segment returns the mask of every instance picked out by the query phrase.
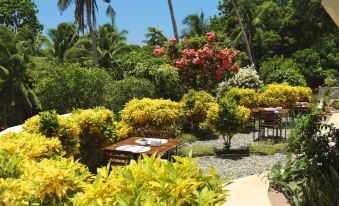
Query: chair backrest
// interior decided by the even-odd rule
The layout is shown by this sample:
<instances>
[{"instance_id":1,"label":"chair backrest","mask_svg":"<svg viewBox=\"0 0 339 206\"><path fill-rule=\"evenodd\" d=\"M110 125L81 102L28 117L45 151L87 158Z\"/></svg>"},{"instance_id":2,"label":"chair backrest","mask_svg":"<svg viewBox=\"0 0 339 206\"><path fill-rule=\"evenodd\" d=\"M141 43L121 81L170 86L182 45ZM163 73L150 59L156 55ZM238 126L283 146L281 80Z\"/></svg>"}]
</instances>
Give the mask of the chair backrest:
<instances>
[{"instance_id":1,"label":"chair backrest","mask_svg":"<svg viewBox=\"0 0 339 206\"><path fill-rule=\"evenodd\" d=\"M131 159L130 155L129 154L119 153L112 153L108 154L105 154L105 157L106 159L111 165L116 166L125 166L129 164Z\"/></svg>"},{"instance_id":2,"label":"chair backrest","mask_svg":"<svg viewBox=\"0 0 339 206\"><path fill-rule=\"evenodd\" d=\"M259 123L262 124L268 125L272 125L272 126L277 124L278 122L277 116L276 115L274 111L261 111L259 114Z\"/></svg>"},{"instance_id":3,"label":"chair backrest","mask_svg":"<svg viewBox=\"0 0 339 206\"><path fill-rule=\"evenodd\" d=\"M156 138L169 139L170 137L170 132L166 131L155 130L151 129L142 129L142 133L144 134L144 137L149 138Z\"/></svg>"}]
</instances>

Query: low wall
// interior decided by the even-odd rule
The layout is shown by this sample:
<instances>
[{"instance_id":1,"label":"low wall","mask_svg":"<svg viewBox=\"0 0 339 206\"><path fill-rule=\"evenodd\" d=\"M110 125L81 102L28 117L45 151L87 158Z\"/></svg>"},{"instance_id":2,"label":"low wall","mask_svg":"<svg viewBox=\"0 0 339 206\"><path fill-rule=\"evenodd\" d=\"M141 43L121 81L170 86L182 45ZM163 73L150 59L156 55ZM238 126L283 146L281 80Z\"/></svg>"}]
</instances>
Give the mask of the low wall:
<instances>
[{"instance_id":1,"label":"low wall","mask_svg":"<svg viewBox=\"0 0 339 206\"><path fill-rule=\"evenodd\" d=\"M339 87L331 87L330 90L331 91L331 95L332 99L339 99ZM325 87L319 87L319 93L322 94L324 93L327 88Z\"/></svg>"}]
</instances>

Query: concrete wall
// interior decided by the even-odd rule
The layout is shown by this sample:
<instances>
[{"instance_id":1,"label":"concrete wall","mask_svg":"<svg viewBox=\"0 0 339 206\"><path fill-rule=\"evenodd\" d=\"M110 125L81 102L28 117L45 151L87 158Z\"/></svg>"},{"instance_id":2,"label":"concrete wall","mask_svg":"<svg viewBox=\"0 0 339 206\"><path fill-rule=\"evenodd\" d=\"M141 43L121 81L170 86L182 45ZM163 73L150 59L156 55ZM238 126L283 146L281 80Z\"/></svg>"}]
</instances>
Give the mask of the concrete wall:
<instances>
[{"instance_id":1,"label":"concrete wall","mask_svg":"<svg viewBox=\"0 0 339 206\"><path fill-rule=\"evenodd\" d=\"M332 99L339 99L339 87L332 87L330 88ZM319 93L322 94L325 92L326 88L327 87L319 87Z\"/></svg>"}]
</instances>

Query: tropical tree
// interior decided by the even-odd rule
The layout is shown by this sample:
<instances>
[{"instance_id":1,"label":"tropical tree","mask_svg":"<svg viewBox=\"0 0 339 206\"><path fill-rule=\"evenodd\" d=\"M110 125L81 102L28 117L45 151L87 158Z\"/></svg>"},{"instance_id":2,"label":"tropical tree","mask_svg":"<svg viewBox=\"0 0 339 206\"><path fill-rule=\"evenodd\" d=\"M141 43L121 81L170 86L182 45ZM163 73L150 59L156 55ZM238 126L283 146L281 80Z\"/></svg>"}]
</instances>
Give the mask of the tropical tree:
<instances>
[{"instance_id":1,"label":"tropical tree","mask_svg":"<svg viewBox=\"0 0 339 206\"><path fill-rule=\"evenodd\" d=\"M34 1L30 0L1 0L0 9L0 25L4 25L9 27L15 31L16 32L21 28L26 25L27 25L31 28L33 33L40 33L43 28L42 24L39 22L36 15L38 11L34 3Z\"/></svg>"},{"instance_id":2,"label":"tropical tree","mask_svg":"<svg viewBox=\"0 0 339 206\"><path fill-rule=\"evenodd\" d=\"M7 27L0 26L0 96L0 124L5 127L20 123L26 118L42 108L36 96L30 87L29 79L30 77L27 70L27 64L28 58L25 54L19 53L16 47L15 34Z\"/></svg>"},{"instance_id":3,"label":"tropical tree","mask_svg":"<svg viewBox=\"0 0 339 206\"><path fill-rule=\"evenodd\" d=\"M206 34L207 30L207 20L205 19L203 11L201 11L200 15L198 14L193 14L186 16L182 23L185 25L189 26L182 31L182 36L192 36L197 35L201 36Z\"/></svg>"},{"instance_id":4,"label":"tropical tree","mask_svg":"<svg viewBox=\"0 0 339 206\"><path fill-rule=\"evenodd\" d=\"M62 12L66 10L72 3L75 3L75 21L81 31L83 32L87 24L87 28L88 27L91 39L92 48L93 62L95 66L99 63L97 49L97 45L95 33L96 21L96 13L98 9L96 0L58 0L57 5L60 11ZM115 12L111 6L112 5L109 5L106 11L106 15L109 15L114 20ZM104 2L109 3L112 1L110 0L104 0Z\"/></svg>"},{"instance_id":5,"label":"tropical tree","mask_svg":"<svg viewBox=\"0 0 339 206\"><path fill-rule=\"evenodd\" d=\"M177 27L175 18L174 11L173 7L172 2L171 0L168 0L168 4L171 17L172 24L174 33L174 36L177 41L178 43L179 41L179 39Z\"/></svg>"},{"instance_id":6,"label":"tropical tree","mask_svg":"<svg viewBox=\"0 0 339 206\"><path fill-rule=\"evenodd\" d=\"M52 52L54 57L56 57L59 62L64 62L64 58L65 54L70 48L74 46L77 41L79 37L78 36L77 29L75 25L68 23L60 23L57 27L56 29L51 29L48 31L48 35L52 41L52 48L53 46Z\"/></svg>"},{"instance_id":7,"label":"tropical tree","mask_svg":"<svg viewBox=\"0 0 339 206\"><path fill-rule=\"evenodd\" d=\"M154 27L148 27L148 33L145 34L145 36L147 39L143 41L146 45L148 45L157 46L155 45L163 46L164 42L168 41L167 40L167 39L164 34L163 34L161 30L159 30Z\"/></svg>"}]
</instances>

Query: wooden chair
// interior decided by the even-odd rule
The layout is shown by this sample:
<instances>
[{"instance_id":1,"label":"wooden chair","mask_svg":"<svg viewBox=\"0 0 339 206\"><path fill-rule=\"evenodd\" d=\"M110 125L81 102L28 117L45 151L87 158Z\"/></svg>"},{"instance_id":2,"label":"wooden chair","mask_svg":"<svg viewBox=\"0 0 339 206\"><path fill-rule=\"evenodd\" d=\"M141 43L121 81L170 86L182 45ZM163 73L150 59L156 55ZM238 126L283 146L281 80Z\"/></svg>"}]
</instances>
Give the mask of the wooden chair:
<instances>
[{"instance_id":1,"label":"wooden chair","mask_svg":"<svg viewBox=\"0 0 339 206\"><path fill-rule=\"evenodd\" d=\"M280 115L277 114L273 111L260 111L259 114L259 131L258 138L260 139L263 137L268 137L270 129L272 130L272 136L277 137L282 137L282 132L283 126L285 129L285 139L286 137L286 127L284 127L283 121ZM266 130L266 135L265 133Z\"/></svg>"},{"instance_id":2,"label":"wooden chair","mask_svg":"<svg viewBox=\"0 0 339 206\"><path fill-rule=\"evenodd\" d=\"M166 131L162 131L158 130L148 129L142 128L141 130L144 135L145 138L157 138L166 139L170 139L170 132Z\"/></svg>"},{"instance_id":3,"label":"wooden chair","mask_svg":"<svg viewBox=\"0 0 339 206\"><path fill-rule=\"evenodd\" d=\"M104 156L105 160L105 164L109 163L114 166L125 166L129 164L131 159L134 159L131 156L131 154L127 152L126 153L122 151L123 152L115 153L105 153Z\"/></svg>"}]
</instances>

